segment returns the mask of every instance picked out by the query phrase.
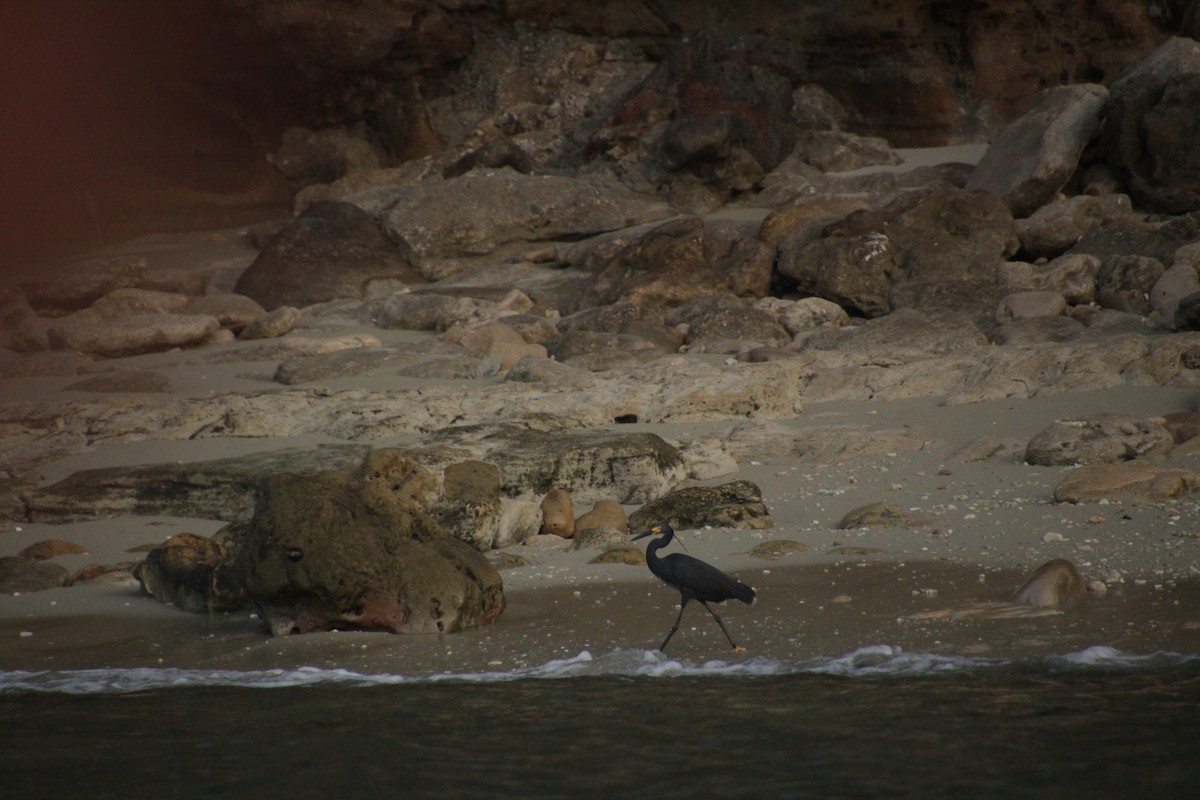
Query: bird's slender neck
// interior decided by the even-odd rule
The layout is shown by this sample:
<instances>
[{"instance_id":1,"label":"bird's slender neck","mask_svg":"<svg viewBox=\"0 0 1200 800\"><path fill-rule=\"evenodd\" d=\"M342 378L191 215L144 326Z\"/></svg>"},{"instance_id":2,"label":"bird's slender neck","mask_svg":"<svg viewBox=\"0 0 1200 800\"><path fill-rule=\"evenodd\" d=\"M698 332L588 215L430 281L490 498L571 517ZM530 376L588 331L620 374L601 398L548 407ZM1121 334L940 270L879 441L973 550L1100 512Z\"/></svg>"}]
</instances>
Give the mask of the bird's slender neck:
<instances>
[{"instance_id":1,"label":"bird's slender neck","mask_svg":"<svg viewBox=\"0 0 1200 800\"><path fill-rule=\"evenodd\" d=\"M657 552L669 545L674 536L673 532L667 532L660 537L655 537L647 547L647 555L648 559L657 559Z\"/></svg>"}]
</instances>

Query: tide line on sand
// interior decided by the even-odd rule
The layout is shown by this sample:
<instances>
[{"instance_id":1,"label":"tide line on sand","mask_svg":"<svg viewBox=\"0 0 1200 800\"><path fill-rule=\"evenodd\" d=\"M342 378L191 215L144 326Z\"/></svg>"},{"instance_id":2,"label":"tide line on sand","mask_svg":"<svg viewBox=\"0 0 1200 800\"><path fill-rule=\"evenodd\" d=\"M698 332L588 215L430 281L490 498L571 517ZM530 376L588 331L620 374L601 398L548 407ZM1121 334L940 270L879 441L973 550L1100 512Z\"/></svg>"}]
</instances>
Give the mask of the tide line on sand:
<instances>
[{"instance_id":1,"label":"tide line on sand","mask_svg":"<svg viewBox=\"0 0 1200 800\"><path fill-rule=\"evenodd\" d=\"M1096 646L1064 655L1041 657L1026 663L1013 660L904 651L900 648L882 644L863 647L842 655L792 662L764 657L735 661L713 660L690 662L670 658L654 650L619 649L595 657L588 651L521 670L466 673L442 673L419 676L308 667L249 671L159 668L103 669L0 672L0 694L53 693L71 695L121 694L157 690L220 687L275 689L319 686L349 688L372 687L406 684L461 683L492 683L522 680L610 677L647 678L698 677L748 678L806 674L855 678L892 678L964 673L1016 665L1036 669L1068 670L1109 669L1154 670L1200 663L1200 655L1159 652L1146 654L1130 653L1106 646Z\"/></svg>"}]
</instances>

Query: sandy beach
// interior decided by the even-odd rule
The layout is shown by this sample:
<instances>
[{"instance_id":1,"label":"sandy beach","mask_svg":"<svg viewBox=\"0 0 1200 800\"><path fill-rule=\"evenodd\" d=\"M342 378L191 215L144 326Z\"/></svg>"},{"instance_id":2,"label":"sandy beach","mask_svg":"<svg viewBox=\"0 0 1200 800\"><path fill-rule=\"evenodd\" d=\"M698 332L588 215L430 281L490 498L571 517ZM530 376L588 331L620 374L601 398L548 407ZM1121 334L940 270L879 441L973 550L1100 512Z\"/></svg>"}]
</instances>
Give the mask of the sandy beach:
<instances>
[{"instance_id":1,"label":"sandy beach","mask_svg":"<svg viewBox=\"0 0 1200 800\"><path fill-rule=\"evenodd\" d=\"M687 552L738 576L759 591L756 605L722 606L723 617L747 652L734 658L831 656L878 644L925 652L1003 657L1065 653L1100 644L1135 652L1200 653L1200 517L1195 499L1158 503L1055 504L1052 489L1072 468L1025 465L1024 445L1054 420L1115 413L1151 418L1196 408L1195 389L1124 386L959 404L934 396L901 400L810 403L794 418L770 420L783 443L815 428L901 432L919 448L808 460L768 439L750 449L735 471L704 483L748 479L759 486L775 525L770 530L680 530ZM572 550L565 542L508 548L532 565L502 570L508 608L494 625L455 635L411 636L341 632L272 639L252 613L199 616L164 606L132 585L75 587L0 598L0 670L154 666L238 669L310 666L421 674L519 670L582 652L657 647L676 614L678 595L641 566L589 564L596 550ZM80 543L88 553L56 558L66 568L137 561L147 548L183 531L209 536L224 526L221 520L137 516L58 525L6 523L0 533L0 555L14 555L29 544L54 537ZM223 437L96 444L41 466L42 486L89 468L203 460L339 442L331 436L274 438ZM104 367L160 372L176 396L202 398L226 392L270 392L276 360L252 360L255 344L236 341L201 367L178 351L104 361ZM212 271L212 286L228 291L257 254L245 229L147 236L110 248L104 254L145 256L154 267ZM1065 609L1013 609L1004 604L1038 566L1055 557L1072 560L1091 589L1083 600ZM670 647L674 656L698 660L730 657L720 630L694 605ZM78 378L61 376L4 379L0 388L6 403L85 400L89 394L68 389ZM705 436L738 437L744 433L734 419L701 423L620 425L621 432L649 431L680 445ZM914 522L905 527L839 530L838 522L852 509L882 501L907 510ZM386 345L427 340L435 335L345 324L295 332L308 337L371 335ZM313 388L383 391L415 383L378 368L357 376L319 381ZM900 170L947 160L976 161L985 148L976 146L904 152ZM773 558L753 554L752 548L774 541L793 551ZM968 455L983 440L1001 452L981 460ZM1195 456L1169 460L1168 465L1195 468ZM491 378L459 384L485 386Z\"/></svg>"},{"instance_id":2,"label":"sandy beach","mask_svg":"<svg viewBox=\"0 0 1200 800\"><path fill-rule=\"evenodd\" d=\"M960 451L983 435L1021 443L1055 419L1105 412L1155 416L1194 407L1194 391L1129 387L1024 399L946 406L937 398L814 404L792 419L775 421L796 436L809 427L839 424L914 431L926 441L918 451L810 462L770 447L709 484L744 478L760 485L775 527L758 531L724 529L680 531L688 553L718 565L758 589L756 605L726 604L720 612L747 653L731 656L719 630L698 606L691 606L670 653L688 660L833 656L876 644L920 652L1009 657L1075 652L1099 644L1134 652L1200 652L1200 524L1195 503L1070 505L1051 502L1052 488L1069 469L1024 465L1021 452L977 462L962 461ZM410 674L515 671L586 652L656 648L673 620L679 596L639 566L589 564L596 552L542 541L508 548L532 564L502 571L509 606L495 625L453 635L406 636L345 632L271 638L253 614L196 615L164 606L131 586L85 586L0 597L0 670L28 670L155 666L246 670L308 666ZM54 538L78 542L88 553L55 559L68 569L138 560L142 548L184 531L210 536L223 525L221 520L139 517L61 524L5 524L0 553L8 556L37 541ZM83 468L214 457L318 443L310 437L301 440L223 439L102 445L60 460L44 470L47 483ZM1052 558L1068 558L1098 591L1062 610L1015 612L1004 603L1036 567ZM125 359L167 373L178 391L200 393L258 380L263 364L234 362L199 375L192 368L171 368L172 353ZM918 522L908 527L841 530L836 523L851 509L882 500L909 510ZM676 442L711 433L715 425L637 425ZM59 378L7 380L15 393L53 392ZM808 549L777 557L754 555L751 549L768 542L800 543ZM369 386L387 386L386 374L352 379Z\"/></svg>"}]
</instances>

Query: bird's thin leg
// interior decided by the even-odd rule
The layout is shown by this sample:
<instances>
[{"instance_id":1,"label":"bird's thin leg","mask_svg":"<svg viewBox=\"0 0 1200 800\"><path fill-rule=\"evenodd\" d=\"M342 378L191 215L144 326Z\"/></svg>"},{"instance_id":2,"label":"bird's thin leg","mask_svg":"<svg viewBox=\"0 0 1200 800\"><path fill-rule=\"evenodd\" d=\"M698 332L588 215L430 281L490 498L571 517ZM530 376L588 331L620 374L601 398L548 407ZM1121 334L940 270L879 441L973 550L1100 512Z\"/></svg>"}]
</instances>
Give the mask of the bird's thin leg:
<instances>
[{"instance_id":1,"label":"bird's thin leg","mask_svg":"<svg viewBox=\"0 0 1200 800\"><path fill-rule=\"evenodd\" d=\"M660 652L665 650L667 644L678 629L686 606L690 599L685 597L681 599L680 610L672 628L660 647Z\"/></svg>"},{"instance_id":2,"label":"bird's thin leg","mask_svg":"<svg viewBox=\"0 0 1200 800\"><path fill-rule=\"evenodd\" d=\"M734 642L722 620L719 616L705 601L701 600L702 606L711 614L718 624L730 643L732 648L736 652L743 652L745 648L740 647Z\"/></svg>"}]
</instances>

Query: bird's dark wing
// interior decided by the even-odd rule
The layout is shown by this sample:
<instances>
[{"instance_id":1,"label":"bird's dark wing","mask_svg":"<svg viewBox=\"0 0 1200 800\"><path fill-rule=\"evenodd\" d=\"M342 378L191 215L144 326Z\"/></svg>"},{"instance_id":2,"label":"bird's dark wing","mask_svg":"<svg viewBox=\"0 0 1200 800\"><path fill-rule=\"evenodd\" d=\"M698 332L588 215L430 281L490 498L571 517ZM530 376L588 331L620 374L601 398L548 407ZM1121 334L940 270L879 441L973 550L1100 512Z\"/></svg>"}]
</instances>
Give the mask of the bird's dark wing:
<instances>
[{"instance_id":1,"label":"bird's dark wing","mask_svg":"<svg viewBox=\"0 0 1200 800\"><path fill-rule=\"evenodd\" d=\"M756 592L750 587L741 583L712 565L690 556L676 553L669 555L662 559L663 573L660 577L686 595L708 602L719 602L733 598L749 603L753 601Z\"/></svg>"}]
</instances>

